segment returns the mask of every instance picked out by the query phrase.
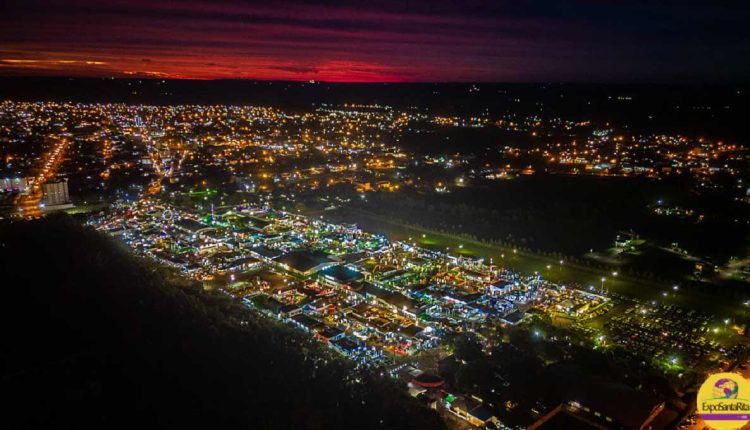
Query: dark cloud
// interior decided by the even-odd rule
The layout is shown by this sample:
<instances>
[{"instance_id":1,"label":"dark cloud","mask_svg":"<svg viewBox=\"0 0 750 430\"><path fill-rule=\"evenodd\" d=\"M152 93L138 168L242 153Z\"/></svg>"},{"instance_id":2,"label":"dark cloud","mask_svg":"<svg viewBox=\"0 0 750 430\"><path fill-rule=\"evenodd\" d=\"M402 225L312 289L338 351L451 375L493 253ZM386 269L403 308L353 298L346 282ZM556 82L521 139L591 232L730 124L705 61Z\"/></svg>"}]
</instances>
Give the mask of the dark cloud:
<instances>
[{"instance_id":1,"label":"dark cloud","mask_svg":"<svg viewBox=\"0 0 750 430\"><path fill-rule=\"evenodd\" d=\"M315 67L305 66L296 66L293 65L289 66L273 66L270 68L277 70L294 73L299 74L313 74L319 72L319 68Z\"/></svg>"},{"instance_id":2,"label":"dark cloud","mask_svg":"<svg viewBox=\"0 0 750 430\"><path fill-rule=\"evenodd\" d=\"M106 2L90 0L6 0L0 8L0 59L71 60L42 68L41 63L13 63L13 73L46 74L79 74L95 76L146 71L148 75L205 78L243 77L264 79L473 81L638 80L681 79L746 81L750 74L750 34L746 25L750 9L747 2L682 0L567 0L463 1L435 0L427 2L384 0L365 1L306 1L260 2L233 0L218 1L112 0ZM85 67L86 62L104 62L107 66ZM5 64L0 73L8 73L10 67Z\"/></svg>"}]
</instances>

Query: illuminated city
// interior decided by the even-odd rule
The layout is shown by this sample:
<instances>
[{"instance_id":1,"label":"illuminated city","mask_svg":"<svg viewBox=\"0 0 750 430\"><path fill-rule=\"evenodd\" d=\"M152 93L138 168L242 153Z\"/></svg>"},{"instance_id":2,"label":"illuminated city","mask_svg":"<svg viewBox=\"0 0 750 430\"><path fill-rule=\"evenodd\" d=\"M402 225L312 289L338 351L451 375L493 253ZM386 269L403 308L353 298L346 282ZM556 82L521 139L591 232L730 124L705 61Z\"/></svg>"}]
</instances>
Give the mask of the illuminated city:
<instances>
[{"instance_id":1,"label":"illuminated city","mask_svg":"<svg viewBox=\"0 0 750 430\"><path fill-rule=\"evenodd\" d=\"M696 1L625 4L583 2L435 2L431 4L324 2L111 2L79 1L64 4L11 2L2 18L0 50L0 258L4 263L2 382L12 428L110 428L146 426L273 429L700 430L749 427L742 392L750 375L750 138L747 126L750 71L744 33L748 7Z\"/></svg>"}]
</instances>

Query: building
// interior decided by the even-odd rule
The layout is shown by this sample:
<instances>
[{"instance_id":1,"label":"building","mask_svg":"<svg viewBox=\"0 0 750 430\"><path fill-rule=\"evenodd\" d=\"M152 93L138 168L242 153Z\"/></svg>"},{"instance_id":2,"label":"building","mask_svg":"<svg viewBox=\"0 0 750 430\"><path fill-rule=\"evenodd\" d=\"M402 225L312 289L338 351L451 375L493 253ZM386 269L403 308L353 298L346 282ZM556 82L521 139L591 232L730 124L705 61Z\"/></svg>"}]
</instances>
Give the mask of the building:
<instances>
[{"instance_id":1,"label":"building","mask_svg":"<svg viewBox=\"0 0 750 430\"><path fill-rule=\"evenodd\" d=\"M67 180L62 180L60 181L44 183L42 186L43 194L43 201L46 206L50 206L61 205L69 203L68 185Z\"/></svg>"},{"instance_id":2,"label":"building","mask_svg":"<svg viewBox=\"0 0 750 430\"><path fill-rule=\"evenodd\" d=\"M413 299L400 293L384 289L365 281L360 281L353 284L351 288L358 295L371 304L380 306L387 310L396 314L401 314L413 319L417 318L419 303ZM422 331L424 329L411 325L401 333L410 338Z\"/></svg>"},{"instance_id":3,"label":"building","mask_svg":"<svg viewBox=\"0 0 750 430\"><path fill-rule=\"evenodd\" d=\"M664 408L663 404L659 404L645 415L637 415L631 418L615 420L576 402L566 402L553 409L528 427L529 430L567 430L571 429L586 430L659 430L673 427L669 425L679 416L676 412ZM625 414L631 411L626 411Z\"/></svg>"},{"instance_id":4,"label":"building","mask_svg":"<svg viewBox=\"0 0 750 430\"><path fill-rule=\"evenodd\" d=\"M363 278L362 274L347 267L342 265L334 265L336 266L331 266L319 272L319 278L324 284L333 287L348 287L350 284Z\"/></svg>"},{"instance_id":5,"label":"building","mask_svg":"<svg viewBox=\"0 0 750 430\"><path fill-rule=\"evenodd\" d=\"M324 324L320 321L302 313L300 313L290 318L290 322L297 326L299 328L309 333L313 332L317 332L325 328Z\"/></svg>"},{"instance_id":6,"label":"building","mask_svg":"<svg viewBox=\"0 0 750 430\"><path fill-rule=\"evenodd\" d=\"M325 252L314 249L297 249L282 255L276 260L282 268L297 275L306 277L326 268L335 265L335 261L331 260Z\"/></svg>"},{"instance_id":7,"label":"building","mask_svg":"<svg viewBox=\"0 0 750 430\"><path fill-rule=\"evenodd\" d=\"M499 422L490 409L483 405L483 401L479 398L474 396L459 396L452 401L448 409L449 411L473 425L479 427L483 427L490 423L495 423Z\"/></svg>"},{"instance_id":8,"label":"building","mask_svg":"<svg viewBox=\"0 0 750 430\"><path fill-rule=\"evenodd\" d=\"M323 341L323 342L328 343L341 339L345 336L345 332L341 329L337 327L327 327L316 333L316 338Z\"/></svg>"},{"instance_id":9,"label":"building","mask_svg":"<svg viewBox=\"0 0 750 430\"><path fill-rule=\"evenodd\" d=\"M525 319L526 319L527 315L524 311L516 310L506 315L501 317L501 321L506 324L513 326L517 325Z\"/></svg>"},{"instance_id":10,"label":"building","mask_svg":"<svg viewBox=\"0 0 750 430\"><path fill-rule=\"evenodd\" d=\"M583 423L578 428L595 428L615 430L657 430L663 427L656 425L657 419L665 410L665 402L655 398L650 395L620 384L615 384L588 378L578 378L576 384L566 385L566 391L563 395L570 399L558 408L557 412L553 411L529 428L550 429L561 428L556 424L573 420Z\"/></svg>"},{"instance_id":11,"label":"building","mask_svg":"<svg viewBox=\"0 0 750 430\"><path fill-rule=\"evenodd\" d=\"M481 283L489 283L491 280L491 275L488 273L479 272L479 271L466 268L461 268L460 272L460 276L465 279L469 281Z\"/></svg>"},{"instance_id":12,"label":"building","mask_svg":"<svg viewBox=\"0 0 750 430\"><path fill-rule=\"evenodd\" d=\"M575 414L567 405L563 404L555 408L551 411L537 420L528 427L529 430L565 430L569 429L590 430L609 430L609 428L603 425L579 415Z\"/></svg>"},{"instance_id":13,"label":"building","mask_svg":"<svg viewBox=\"0 0 750 430\"><path fill-rule=\"evenodd\" d=\"M367 347L358 342L351 338L345 336L334 340L330 342L331 347L337 352L347 357L351 357L361 350Z\"/></svg>"},{"instance_id":14,"label":"building","mask_svg":"<svg viewBox=\"0 0 750 430\"><path fill-rule=\"evenodd\" d=\"M443 378L433 374L423 372L411 379L410 383L417 386L428 389L437 389L443 386L445 382Z\"/></svg>"},{"instance_id":15,"label":"building","mask_svg":"<svg viewBox=\"0 0 750 430\"><path fill-rule=\"evenodd\" d=\"M15 178L4 178L0 179L0 191L13 191L26 192L28 187L28 183L26 178L17 177Z\"/></svg>"},{"instance_id":16,"label":"building","mask_svg":"<svg viewBox=\"0 0 750 430\"><path fill-rule=\"evenodd\" d=\"M261 262L259 259L252 257L240 257L228 262L224 264L224 269L232 271L247 271L259 268L261 267Z\"/></svg>"}]
</instances>

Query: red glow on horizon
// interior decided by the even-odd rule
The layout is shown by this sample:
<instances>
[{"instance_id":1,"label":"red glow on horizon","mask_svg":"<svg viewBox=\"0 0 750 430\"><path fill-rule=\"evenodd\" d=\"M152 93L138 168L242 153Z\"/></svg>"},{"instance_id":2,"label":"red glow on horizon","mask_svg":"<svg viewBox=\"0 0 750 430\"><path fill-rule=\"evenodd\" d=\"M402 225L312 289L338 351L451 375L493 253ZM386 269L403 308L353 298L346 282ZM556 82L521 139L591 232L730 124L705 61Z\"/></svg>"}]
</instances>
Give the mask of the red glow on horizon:
<instances>
[{"instance_id":1,"label":"red glow on horizon","mask_svg":"<svg viewBox=\"0 0 750 430\"><path fill-rule=\"evenodd\" d=\"M217 79L241 79L340 82L403 82L414 81L414 74L403 73L391 67L378 64L347 61L329 61L317 66L296 66L281 62L250 63L241 58L233 60L235 64L231 68L218 63L195 63L191 57L162 57L157 63L150 61L145 64L135 64L141 68L134 68L132 63L126 59L110 61L94 60L87 58L79 58L69 55L62 59L37 59L0 58L0 71L7 75L57 76L62 75L82 77L119 77L210 80Z\"/></svg>"},{"instance_id":2,"label":"red glow on horizon","mask_svg":"<svg viewBox=\"0 0 750 430\"><path fill-rule=\"evenodd\" d=\"M737 24L716 26L711 14L694 5L679 6L639 3L636 8L620 2L572 1L563 8L553 2L459 2L453 1L407 2L381 0L359 4L346 0L281 0L277 2L256 2L252 0L65 0L9 0L0 13L0 75L167 78L184 79L239 79L348 82L511 82L626 80L645 78L673 82L675 77L742 77L750 70L744 41L737 39L736 28L745 26L741 13L728 15L719 4L707 8L734 18ZM675 22L675 9L684 8L680 20ZM722 60L696 63L695 58Z\"/></svg>"}]
</instances>

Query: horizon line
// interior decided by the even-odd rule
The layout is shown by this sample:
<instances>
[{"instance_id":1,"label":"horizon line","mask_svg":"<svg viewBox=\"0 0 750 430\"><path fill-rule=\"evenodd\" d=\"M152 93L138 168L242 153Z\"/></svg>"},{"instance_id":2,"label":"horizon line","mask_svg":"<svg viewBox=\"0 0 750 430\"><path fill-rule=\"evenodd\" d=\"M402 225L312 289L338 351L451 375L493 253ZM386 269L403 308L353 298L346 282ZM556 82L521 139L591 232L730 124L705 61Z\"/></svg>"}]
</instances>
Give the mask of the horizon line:
<instances>
[{"instance_id":1,"label":"horizon line","mask_svg":"<svg viewBox=\"0 0 750 430\"><path fill-rule=\"evenodd\" d=\"M0 80L12 79L93 80L104 81L108 80L117 81L173 81L196 82L224 82L228 81L243 82L313 84L376 85L492 85L650 85L673 86L713 85L728 86L750 86L750 81L737 81L675 80L668 81L654 80L571 80L549 81L471 81L467 80L441 81L370 81L309 80L246 78L239 77L223 78L158 77L150 76L139 77L135 76L81 76L77 75L63 76L37 75L0 75Z\"/></svg>"}]
</instances>

